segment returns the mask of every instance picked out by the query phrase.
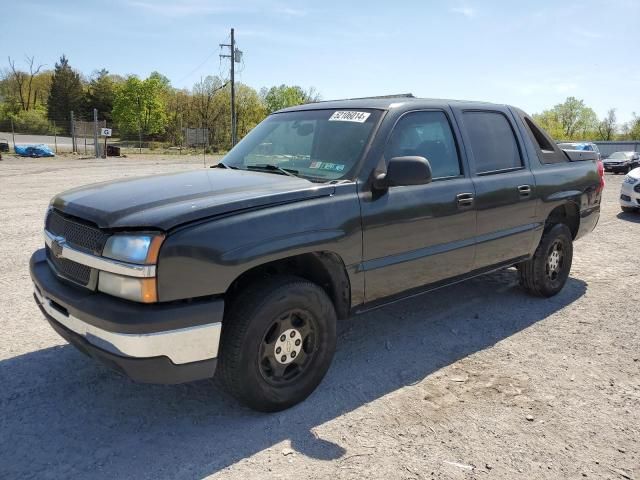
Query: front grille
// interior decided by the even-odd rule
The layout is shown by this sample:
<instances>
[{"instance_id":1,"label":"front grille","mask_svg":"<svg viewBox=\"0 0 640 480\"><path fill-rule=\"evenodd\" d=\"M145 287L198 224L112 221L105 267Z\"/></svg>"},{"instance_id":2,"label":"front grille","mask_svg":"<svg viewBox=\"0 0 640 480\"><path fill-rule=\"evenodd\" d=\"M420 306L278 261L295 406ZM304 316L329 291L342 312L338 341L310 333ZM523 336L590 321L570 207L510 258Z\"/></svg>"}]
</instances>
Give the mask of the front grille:
<instances>
[{"instance_id":1,"label":"front grille","mask_svg":"<svg viewBox=\"0 0 640 480\"><path fill-rule=\"evenodd\" d=\"M47 245L46 250L46 254L49 261L50 261L57 273L70 280L81 285L86 286L89 284L91 273L91 268L68 259L56 257L51 251L51 250Z\"/></svg>"},{"instance_id":2,"label":"front grille","mask_svg":"<svg viewBox=\"0 0 640 480\"><path fill-rule=\"evenodd\" d=\"M101 254L107 239L109 235L96 227L85 224L71 218L64 216L55 210L51 210L46 220L46 230L56 236L63 237L70 246L90 251L95 254Z\"/></svg>"}]
</instances>

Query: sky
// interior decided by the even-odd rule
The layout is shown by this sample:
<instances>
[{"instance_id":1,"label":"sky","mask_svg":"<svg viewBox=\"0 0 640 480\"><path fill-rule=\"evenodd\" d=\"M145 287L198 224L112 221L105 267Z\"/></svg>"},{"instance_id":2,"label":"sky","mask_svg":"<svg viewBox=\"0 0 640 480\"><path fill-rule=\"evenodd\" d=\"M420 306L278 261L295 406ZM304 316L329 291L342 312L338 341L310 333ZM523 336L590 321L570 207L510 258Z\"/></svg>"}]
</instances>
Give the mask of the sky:
<instances>
[{"instance_id":1,"label":"sky","mask_svg":"<svg viewBox=\"0 0 640 480\"><path fill-rule=\"evenodd\" d=\"M230 26L235 28L238 48L243 51L243 63L237 66L237 80L257 89L285 83L315 88L325 100L410 92L419 97L464 99L513 104L535 114L573 96L583 99L602 118L609 108L615 108L619 121L628 121L634 112L640 113L640 0L527 1L403 0L390 1L282 0L0 0L4 4L0 34L0 68L6 65L8 55L22 64L25 54L52 68L61 54L66 54L72 66L87 76L102 68L121 75L134 74L143 77L156 70L168 77L174 87L189 88L207 74L228 77L229 63L219 61L220 43L228 43Z\"/></svg>"}]
</instances>

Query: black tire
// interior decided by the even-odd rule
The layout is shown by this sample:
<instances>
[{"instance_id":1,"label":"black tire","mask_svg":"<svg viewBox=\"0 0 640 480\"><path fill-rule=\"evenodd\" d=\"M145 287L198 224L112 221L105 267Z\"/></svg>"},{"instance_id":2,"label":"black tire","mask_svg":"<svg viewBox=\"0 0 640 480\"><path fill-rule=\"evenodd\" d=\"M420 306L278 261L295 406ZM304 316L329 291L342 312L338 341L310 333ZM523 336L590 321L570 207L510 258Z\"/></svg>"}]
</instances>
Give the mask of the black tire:
<instances>
[{"instance_id":1,"label":"black tire","mask_svg":"<svg viewBox=\"0 0 640 480\"><path fill-rule=\"evenodd\" d=\"M316 284L295 276L279 276L252 285L244 290L233 302L224 318L216 376L226 390L238 400L253 409L264 412L273 412L286 409L302 401L310 395L321 382L331 363L336 347L336 315L334 307L326 292ZM283 355L275 356L279 346ZM291 336L282 341L287 330Z\"/></svg>"},{"instance_id":2,"label":"black tire","mask_svg":"<svg viewBox=\"0 0 640 480\"><path fill-rule=\"evenodd\" d=\"M546 230L532 258L518 265L520 285L528 292L537 296L550 297L557 294L565 284L571 269L573 249L571 232L565 224L556 224Z\"/></svg>"},{"instance_id":3,"label":"black tire","mask_svg":"<svg viewBox=\"0 0 640 480\"><path fill-rule=\"evenodd\" d=\"M621 206L621 210L625 213L633 213L637 210L633 207L631 207Z\"/></svg>"}]
</instances>

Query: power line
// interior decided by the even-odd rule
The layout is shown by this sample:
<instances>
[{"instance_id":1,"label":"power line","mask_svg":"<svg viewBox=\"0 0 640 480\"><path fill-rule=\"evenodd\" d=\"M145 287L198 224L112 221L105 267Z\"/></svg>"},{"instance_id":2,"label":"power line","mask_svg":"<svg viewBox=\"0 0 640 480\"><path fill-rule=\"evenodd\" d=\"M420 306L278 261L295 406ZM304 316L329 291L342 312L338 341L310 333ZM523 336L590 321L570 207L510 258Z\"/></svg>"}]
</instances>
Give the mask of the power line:
<instances>
[{"instance_id":1,"label":"power line","mask_svg":"<svg viewBox=\"0 0 640 480\"><path fill-rule=\"evenodd\" d=\"M217 52L215 51L206 57L204 61L195 68L189 73L183 77L179 79L176 83L180 83L184 80L188 78L195 73L205 65L207 61L209 61Z\"/></svg>"}]
</instances>

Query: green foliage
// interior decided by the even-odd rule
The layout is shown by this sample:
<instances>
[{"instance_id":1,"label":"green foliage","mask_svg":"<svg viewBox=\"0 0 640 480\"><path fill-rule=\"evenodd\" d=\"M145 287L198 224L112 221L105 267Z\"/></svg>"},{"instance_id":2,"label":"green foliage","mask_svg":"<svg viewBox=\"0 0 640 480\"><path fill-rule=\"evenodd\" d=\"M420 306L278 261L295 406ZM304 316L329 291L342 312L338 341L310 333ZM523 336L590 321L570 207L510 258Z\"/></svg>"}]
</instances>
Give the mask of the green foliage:
<instances>
[{"instance_id":1,"label":"green foliage","mask_svg":"<svg viewBox=\"0 0 640 480\"><path fill-rule=\"evenodd\" d=\"M614 140L616 133L616 118L615 109L611 109L607 112L607 116L602 120L598 122L596 135L593 140L609 141Z\"/></svg>"},{"instance_id":2,"label":"green foliage","mask_svg":"<svg viewBox=\"0 0 640 480\"><path fill-rule=\"evenodd\" d=\"M278 110L289 107L318 101L319 97L312 88L307 93L300 86L289 86L282 84L283 85L271 87L269 90L263 89L262 92L266 109L268 113L272 113Z\"/></svg>"},{"instance_id":3,"label":"green foliage","mask_svg":"<svg viewBox=\"0 0 640 480\"><path fill-rule=\"evenodd\" d=\"M266 107L263 103L257 92L253 89L243 84L238 84L236 91L237 111L236 115L237 121L237 132L238 138L242 138L247 134L260 122L264 119L267 113Z\"/></svg>"},{"instance_id":4,"label":"green foliage","mask_svg":"<svg viewBox=\"0 0 640 480\"><path fill-rule=\"evenodd\" d=\"M13 121L15 130L23 133L38 134L46 134L50 133L50 125L44 109L40 108L34 109L33 108L27 111L23 110L10 116Z\"/></svg>"},{"instance_id":5,"label":"green foliage","mask_svg":"<svg viewBox=\"0 0 640 480\"><path fill-rule=\"evenodd\" d=\"M63 55L55 66L48 98L47 106L48 118L52 120L69 120L71 111L77 114L81 114L85 112L85 101L83 85L79 74L71 68L65 55Z\"/></svg>"},{"instance_id":6,"label":"green foliage","mask_svg":"<svg viewBox=\"0 0 640 480\"><path fill-rule=\"evenodd\" d=\"M632 120L622 126L621 129L620 139L625 140L640 140L640 115L638 117L634 111Z\"/></svg>"},{"instance_id":7,"label":"green foliage","mask_svg":"<svg viewBox=\"0 0 640 480\"><path fill-rule=\"evenodd\" d=\"M167 123L166 109L163 97L164 87L159 79L150 77L142 81L134 76L129 76L125 83L117 88L112 112L113 118L123 134L159 135L163 133Z\"/></svg>"},{"instance_id":8,"label":"green foliage","mask_svg":"<svg viewBox=\"0 0 640 480\"><path fill-rule=\"evenodd\" d=\"M597 117L594 111L585 105L583 100L580 100L574 97L568 97L563 103L555 105L552 109L543 111L542 113L533 115L536 122L541 126L556 140L578 140L592 138L597 128Z\"/></svg>"},{"instance_id":9,"label":"green foliage","mask_svg":"<svg viewBox=\"0 0 640 480\"><path fill-rule=\"evenodd\" d=\"M98 110L100 116L110 122L112 118L112 111L115 98L116 86L115 82L106 69L102 69L96 73L89 83L86 98L86 105L91 112L94 108Z\"/></svg>"},{"instance_id":10,"label":"green foliage","mask_svg":"<svg viewBox=\"0 0 640 480\"><path fill-rule=\"evenodd\" d=\"M156 71L154 71L150 74L149 79L153 79L158 81L163 88L168 90L170 87L170 81L167 77L160 73Z\"/></svg>"}]
</instances>

